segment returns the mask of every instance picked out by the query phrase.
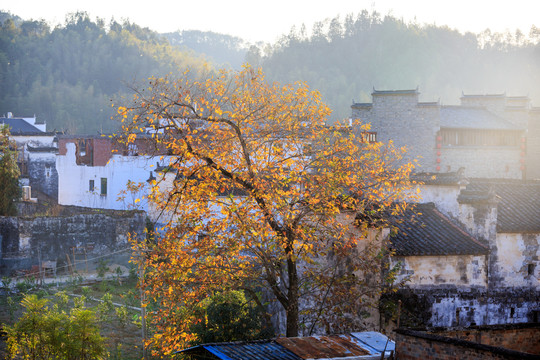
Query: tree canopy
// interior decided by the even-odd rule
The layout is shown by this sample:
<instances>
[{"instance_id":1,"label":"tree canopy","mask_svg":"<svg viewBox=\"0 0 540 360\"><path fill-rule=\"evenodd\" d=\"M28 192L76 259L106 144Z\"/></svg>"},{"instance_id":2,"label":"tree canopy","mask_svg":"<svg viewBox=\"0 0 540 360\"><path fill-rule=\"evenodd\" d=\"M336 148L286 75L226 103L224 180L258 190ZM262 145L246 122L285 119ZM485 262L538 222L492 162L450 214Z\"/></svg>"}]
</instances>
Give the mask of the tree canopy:
<instances>
[{"instance_id":1,"label":"tree canopy","mask_svg":"<svg viewBox=\"0 0 540 360\"><path fill-rule=\"evenodd\" d=\"M0 188L2 189L0 197L0 216L11 216L16 215L17 211L16 205L14 201L20 197L21 192L19 184L19 179L20 171L17 162L17 148L15 143L10 137L9 127L5 125L0 126Z\"/></svg>"},{"instance_id":2,"label":"tree canopy","mask_svg":"<svg viewBox=\"0 0 540 360\"><path fill-rule=\"evenodd\" d=\"M243 290L261 309L267 300L286 313L286 336L297 336L305 325L308 332L318 325L328 326L328 331L347 328L364 310L362 301L380 290L380 242L370 241L370 231L379 228L384 214L400 211L409 183L407 178L414 165L401 162L404 149L395 149L392 144L370 143L361 135L368 127L357 124L360 132L356 133L347 126L328 127L325 123L331 110L320 101L320 95L303 84L284 85L267 83L261 71L246 67L237 72L222 71L217 75L195 80L187 73L177 79L168 78L152 79L145 88L137 90L132 103L118 108L130 141L134 141L141 132L149 133L153 141L166 148L171 160L166 174L174 180L164 185L156 183L150 199L166 214L172 215L155 242L136 245L144 254L144 288L151 303L156 304L151 320L158 330L152 341L167 353L194 339L189 325L201 321L194 310L200 301L215 294L232 290ZM376 275L369 277L360 274L370 271ZM327 316L337 316L329 322Z\"/></svg>"}]
</instances>

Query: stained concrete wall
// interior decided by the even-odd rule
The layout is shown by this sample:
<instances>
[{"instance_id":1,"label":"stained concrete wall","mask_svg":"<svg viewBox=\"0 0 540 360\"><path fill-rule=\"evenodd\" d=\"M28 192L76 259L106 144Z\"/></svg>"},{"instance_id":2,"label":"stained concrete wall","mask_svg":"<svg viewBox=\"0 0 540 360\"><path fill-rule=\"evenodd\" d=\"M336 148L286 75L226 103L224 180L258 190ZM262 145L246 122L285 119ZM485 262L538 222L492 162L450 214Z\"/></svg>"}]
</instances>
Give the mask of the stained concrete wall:
<instances>
[{"instance_id":1,"label":"stained concrete wall","mask_svg":"<svg viewBox=\"0 0 540 360\"><path fill-rule=\"evenodd\" d=\"M143 237L146 217L143 211L132 211L130 212L111 212L75 214L69 216L16 218L12 217L0 217L0 235L2 251L0 261L0 274L9 275L18 268L27 267L29 263L36 266L40 260L45 261L49 260L58 262L58 266L64 266L67 261L66 254L73 254L72 247L77 247L81 250L85 249L88 258L111 254L129 248L128 234L136 234Z\"/></svg>"},{"instance_id":2,"label":"stained concrete wall","mask_svg":"<svg viewBox=\"0 0 540 360\"><path fill-rule=\"evenodd\" d=\"M29 152L28 167L28 172L29 184L31 187L35 197L36 190L50 197L56 201L58 198L58 173L56 167L56 154L49 152Z\"/></svg>"},{"instance_id":3,"label":"stained concrete wall","mask_svg":"<svg viewBox=\"0 0 540 360\"><path fill-rule=\"evenodd\" d=\"M396 281L403 281L408 280L406 284L411 288L417 288L447 285L460 287L483 286L487 286L486 257L482 255L477 256L473 255L450 255L446 256L396 256L392 258L392 263L401 263L401 269L399 274Z\"/></svg>"}]
</instances>

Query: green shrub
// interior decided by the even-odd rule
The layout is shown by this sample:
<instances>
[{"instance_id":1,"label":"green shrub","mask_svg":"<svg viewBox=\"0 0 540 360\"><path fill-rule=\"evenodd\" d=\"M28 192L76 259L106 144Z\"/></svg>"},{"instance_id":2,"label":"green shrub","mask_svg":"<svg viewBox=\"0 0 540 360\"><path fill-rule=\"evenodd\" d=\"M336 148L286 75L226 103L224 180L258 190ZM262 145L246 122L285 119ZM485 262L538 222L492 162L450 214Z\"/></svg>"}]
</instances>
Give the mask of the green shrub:
<instances>
[{"instance_id":1,"label":"green shrub","mask_svg":"<svg viewBox=\"0 0 540 360\"><path fill-rule=\"evenodd\" d=\"M99 333L94 312L83 307L74 308L68 313L59 309L58 304L49 309L47 299L40 299L35 295L26 295L20 303L25 309L21 318L12 326L6 326L8 350L12 358L34 359L38 360L45 359L105 359L108 355L104 345L104 340Z\"/></svg>"}]
</instances>

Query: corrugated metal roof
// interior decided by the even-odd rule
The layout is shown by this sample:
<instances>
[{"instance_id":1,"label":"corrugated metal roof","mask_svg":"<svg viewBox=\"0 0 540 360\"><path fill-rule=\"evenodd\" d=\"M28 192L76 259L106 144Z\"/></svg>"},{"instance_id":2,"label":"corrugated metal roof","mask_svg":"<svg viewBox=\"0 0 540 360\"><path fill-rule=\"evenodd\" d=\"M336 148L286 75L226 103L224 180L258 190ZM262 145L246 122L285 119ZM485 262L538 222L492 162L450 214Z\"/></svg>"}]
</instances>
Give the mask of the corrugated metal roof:
<instances>
[{"instance_id":1,"label":"corrugated metal roof","mask_svg":"<svg viewBox=\"0 0 540 360\"><path fill-rule=\"evenodd\" d=\"M181 353L192 355L200 354L202 351L206 350L218 358L225 360L254 360L258 359L265 360L300 360L302 359L273 340L266 340L268 341L246 342L232 342L205 344L182 350Z\"/></svg>"},{"instance_id":2,"label":"corrugated metal roof","mask_svg":"<svg viewBox=\"0 0 540 360\"><path fill-rule=\"evenodd\" d=\"M307 337L285 338L278 338L276 341L303 359L339 358L343 358L353 356L358 356L369 355L370 352L362 347L355 337L348 335L334 335L330 336L317 336Z\"/></svg>"},{"instance_id":3,"label":"corrugated metal roof","mask_svg":"<svg viewBox=\"0 0 540 360\"><path fill-rule=\"evenodd\" d=\"M350 334L358 339L363 345L361 346L371 351L371 354L379 354L385 351L395 351L395 342L389 339L384 335L378 332L367 331L365 332L355 332Z\"/></svg>"},{"instance_id":4,"label":"corrugated metal roof","mask_svg":"<svg viewBox=\"0 0 540 360\"><path fill-rule=\"evenodd\" d=\"M350 358L370 358L374 355L379 356L386 349L386 354L395 349L395 343L382 334L375 332L358 332L349 334L321 336L286 338L248 342L237 342L202 344L179 352L189 356L192 359L202 359L215 358L225 360L292 360Z\"/></svg>"}]
</instances>

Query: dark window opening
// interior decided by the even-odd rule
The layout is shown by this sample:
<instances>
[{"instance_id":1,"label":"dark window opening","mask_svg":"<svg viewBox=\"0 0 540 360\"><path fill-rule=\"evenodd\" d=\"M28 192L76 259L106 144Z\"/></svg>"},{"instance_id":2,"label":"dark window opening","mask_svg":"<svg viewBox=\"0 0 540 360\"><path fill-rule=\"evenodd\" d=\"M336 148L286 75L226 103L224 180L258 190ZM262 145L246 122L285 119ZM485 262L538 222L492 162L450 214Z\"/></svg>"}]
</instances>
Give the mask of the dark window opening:
<instances>
[{"instance_id":1,"label":"dark window opening","mask_svg":"<svg viewBox=\"0 0 540 360\"><path fill-rule=\"evenodd\" d=\"M94 191L95 187L94 180L89 180L89 191L92 192Z\"/></svg>"},{"instance_id":2,"label":"dark window opening","mask_svg":"<svg viewBox=\"0 0 540 360\"><path fill-rule=\"evenodd\" d=\"M107 178L101 178L101 195L105 196L106 194L107 196Z\"/></svg>"},{"instance_id":3,"label":"dark window opening","mask_svg":"<svg viewBox=\"0 0 540 360\"><path fill-rule=\"evenodd\" d=\"M366 131L362 133L362 141L364 142L373 143L377 142L377 132L368 132Z\"/></svg>"},{"instance_id":4,"label":"dark window opening","mask_svg":"<svg viewBox=\"0 0 540 360\"><path fill-rule=\"evenodd\" d=\"M535 269L535 264L531 263L529 264L528 265L528 270L527 268L528 274L529 275L534 275Z\"/></svg>"},{"instance_id":5,"label":"dark window opening","mask_svg":"<svg viewBox=\"0 0 540 360\"><path fill-rule=\"evenodd\" d=\"M515 308L510 308L510 318L514 318L515 312Z\"/></svg>"}]
</instances>

